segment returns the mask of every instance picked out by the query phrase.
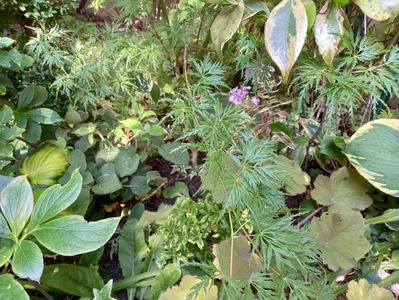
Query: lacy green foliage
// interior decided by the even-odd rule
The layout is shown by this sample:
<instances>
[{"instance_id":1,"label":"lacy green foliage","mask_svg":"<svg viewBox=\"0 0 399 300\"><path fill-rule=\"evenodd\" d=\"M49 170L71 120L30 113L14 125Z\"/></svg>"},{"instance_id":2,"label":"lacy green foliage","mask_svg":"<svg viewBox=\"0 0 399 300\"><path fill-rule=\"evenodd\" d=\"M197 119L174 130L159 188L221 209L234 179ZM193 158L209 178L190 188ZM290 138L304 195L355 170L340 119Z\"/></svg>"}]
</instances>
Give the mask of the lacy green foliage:
<instances>
[{"instance_id":1,"label":"lacy green foliage","mask_svg":"<svg viewBox=\"0 0 399 300\"><path fill-rule=\"evenodd\" d=\"M229 231L226 215L221 215L221 206L208 199L204 199L196 202L188 198L181 197L177 201L166 222L161 225L159 230L164 239L164 250L162 254L163 259L181 262L196 260L207 260L211 259L211 245L227 236Z\"/></svg>"}]
</instances>

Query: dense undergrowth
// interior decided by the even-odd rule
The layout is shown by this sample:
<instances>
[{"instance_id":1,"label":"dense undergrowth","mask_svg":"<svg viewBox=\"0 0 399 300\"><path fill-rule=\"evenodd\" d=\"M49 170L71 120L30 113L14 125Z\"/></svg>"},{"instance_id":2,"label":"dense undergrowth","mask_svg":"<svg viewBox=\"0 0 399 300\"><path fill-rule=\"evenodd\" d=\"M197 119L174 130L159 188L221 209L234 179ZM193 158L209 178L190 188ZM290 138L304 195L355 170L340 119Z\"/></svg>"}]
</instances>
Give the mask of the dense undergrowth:
<instances>
[{"instance_id":1,"label":"dense undergrowth","mask_svg":"<svg viewBox=\"0 0 399 300\"><path fill-rule=\"evenodd\" d=\"M399 293L398 203L399 146L398 96L399 92L398 4L394 1L356 0L311 1L307 0L262 1L258 0L103 1L0 1L0 169L1 173L0 216L0 299L197 299L395 299Z\"/></svg>"}]
</instances>

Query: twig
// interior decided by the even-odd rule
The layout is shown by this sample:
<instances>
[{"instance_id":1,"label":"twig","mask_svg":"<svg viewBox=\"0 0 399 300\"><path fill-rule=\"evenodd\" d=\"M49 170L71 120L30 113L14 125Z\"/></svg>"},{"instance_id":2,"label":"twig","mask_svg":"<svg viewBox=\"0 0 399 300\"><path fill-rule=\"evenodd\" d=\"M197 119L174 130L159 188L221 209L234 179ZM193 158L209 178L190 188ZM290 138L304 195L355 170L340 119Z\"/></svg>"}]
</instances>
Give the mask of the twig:
<instances>
[{"instance_id":1,"label":"twig","mask_svg":"<svg viewBox=\"0 0 399 300\"><path fill-rule=\"evenodd\" d=\"M300 221L297 226L300 227L301 227L307 222L310 220L324 208L324 206L321 206L319 207L310 214Z\"/></svg>"},{"instance_id":2,"label":"twig","mask_svg":"<svg viewBox=\"0 0 399 300\"><path fill-rule=\"evenodd\" d=\"M186 83L187 89L190 90L190 84L188 79L187 70L187 45L186 43L184 49L183 66L183 70Z\"/></svg>"},{"instance_id":3,"label":"twig","mask_svg":"<svg viewBox=\"0 0 399 300\"><path fill-rule=\"evenodd\" d=\"M15 138L25 143L34 148L35 148L39 147L37 145L30 142L21 137L17 137Z\"/></svg>"},{"instance_id":4,"label":"twig","mask_svg":"<svg viewBox=\"0 0 399 300\"><path fill-rule=\"evenodd\" d=\"M28 278L27 280L36 288L36 290L40 292L46 299L50 300L54 300L54 298L40 285L41 284Z\"/></svg>"},{"instance_id":5,"label":"twig","mask_svg":"<svg viewBox=\"0 0 399 300\"><path fill-rule=\"evenodd\" d=\"M156 194L165 184L165 182L162 183L162 184L158 186L155 190L148 194L144 197L139 200L143 202L147 200Z\"/></svg>"}]
</instances>

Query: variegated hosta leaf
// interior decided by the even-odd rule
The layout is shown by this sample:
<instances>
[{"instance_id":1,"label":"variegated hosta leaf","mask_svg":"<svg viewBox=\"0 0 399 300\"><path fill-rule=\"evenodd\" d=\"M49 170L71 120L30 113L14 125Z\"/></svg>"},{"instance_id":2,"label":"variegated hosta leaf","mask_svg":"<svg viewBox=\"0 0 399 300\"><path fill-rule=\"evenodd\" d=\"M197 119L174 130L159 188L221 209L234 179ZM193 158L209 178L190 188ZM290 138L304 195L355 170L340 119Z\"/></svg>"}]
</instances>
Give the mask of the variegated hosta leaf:
<instances>
[{"instance_id":1,"label":"variegated hosta leaf","mask_svg":"<svg viewBox=\"0 0 399 300\"><path fill-rule=\"evenodd\" d=\"M388 20L388 19L396 17L399 11L399 0L353 0L361 9L367 16L375 20L380 21Z\"/></svg>"},{"instance_id":2,"label":"variegated hosta leaf","mask_svg":"<svg viewBox=\"0 0 399 300\"><path fill-rule=\"evenodd\" d=\"M187 297L191 292L193 287L202 281L194 276L188 275L183 276L179 286L175 286L162 293L159 300L168 300L183 299L187 299ZM208 285L207 289L201 288L198 295L191 299L195 300L217 300L217 287L214 285Z\"/></svg>"},{"instance_id":3,"label":"variegated hosta leaf","mask_svg":"<svg viewBox=\"0 0 399 300\"><path fill-rule=\"evenodd\" d=\"M55 146L46 146L24 160L22 167L20 171L22 174L27 175L33 185L34 184L51 185L57 183L56 178L62 175L65 171L68 165L68 161L64 151Z\"/></svg>"},{"instance_id":4,"label":"variegated hosta leaf","mask_svg":"<svg viewBox=\"0 0 399 300\"><path fill-rule=\"evenodd\" d=\"M353 280L349 283L348 287L349 287L348 291L346 295L349 300L387 300L394 300L394 297L390 291L375 284L371 284L365 279L361 279L357 282Z\"/></svg>"},{"instance_id":5,"label":"variegated hosta leaf","mask_svg":"<svg viewBox=\"0 0 399 300\"><path fill-rule=\"evenodd\" d=\"M379 119L368 123L359 128L356 132L350 139L345 149L345 153L351 163L364 178L377 188L386 193L399 198L399 120L391 119Z\"/></svg>"},{"instance_id":6,"label":"variegated hosta leaf","mask_svg":"<svg viewBox=\"0 0 399 300\"><path fill-rule=\"evenodd\" d=\"M323 213L321 217L313 219L310 226L311 235L323 245L321 257L324 263L326 263L331 270L336 271L340 268L346 270L353 267L359 259L363 258L370 248L369 242L364 236L365 227L363 218L360 212L351 211L345 212L338 212L332 211L327 213Z\"/></svg>"},{"instance_id":7,"label":"variegated hosta leaf","mask_svg":"<svg viewBox=\"0 0 399 300\"><path fill-rule=\"evenodd\" d=\"M225 7L218 15L213 22L210 29L211 39L216 48L218 54L221 55L222 50L225 43L232 37L239 27L243 17L244 13L244 4L241 0L236 6L230 5Z\"/></svg>"},{"instance_id":8,"label":"variegated hosta leaf","mask_svg":"<svg viewBox=\"0 0 399 300\"><path fill-rule=\"evenodd\" d=\"M287 82L290 71L298 57L301 51L305 41L308 23L306 11L302 0L282 0L272 11L266 23L265 30L265 43L267 51L280 70L283 76L284 82Z\"/></svg>"},{"instance_id":9,"label":"variegated hosta leaf","mask_svg":"<svg viewBox=\"0 0 399 300\"><path fill-rule=\"evenodd\" d=\"M338 49L338 45L343 34L343 24L344 18L341 12L339 7L333 6L329 8L329 3L327 2L323 7L319 13L316 18L314 31L315 33L315 38L320 52L326 64L331 65L333 61L335 55Z\"/></svg>"}]
</instances>

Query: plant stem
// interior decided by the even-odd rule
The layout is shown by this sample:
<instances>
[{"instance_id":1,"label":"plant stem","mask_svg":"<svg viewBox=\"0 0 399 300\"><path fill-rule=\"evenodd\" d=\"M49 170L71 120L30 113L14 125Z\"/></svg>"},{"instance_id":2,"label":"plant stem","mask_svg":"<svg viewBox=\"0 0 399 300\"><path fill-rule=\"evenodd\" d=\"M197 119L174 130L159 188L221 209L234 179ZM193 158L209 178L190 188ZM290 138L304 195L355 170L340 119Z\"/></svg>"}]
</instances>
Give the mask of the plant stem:
<instances>
[{"instance_id":1,"label":"plant stem","mask_svg":"<svg viewBox=\"0 0 399 300\"><path fill-rule=\"evenodd\" d=\"M151 271L130 277L122 279L114 283L113 286L112 291L115 292L121 290L123 290L129 288L137 287L139 283L145 279L149 278L154 277L160 273L160 271L156 270L158 271ZM152 281L153 280L151 280L149 281L145 281L149 286Z\"/></svg>"},{"instance_id":2,"label":"plant stem","mask_svg":"<svg viewBox=\"0 0 399 300\"><path fill-rule=\"evenodd\" d=\"M392 273L392 274L379 282L378 285L382 287L386 288L394 284L399 282L399 270Z\"/></svg>"},{"instance_id":3,"label":"plant stem","mask_svg":"<svg viewBox=\"0 0 399 300\"><path fill-rule=\"evenodd\" d=\"M302 227L306 222L310 220L324 208L324 206L320 206L307 216L299 222L297 226L300 227Z\"/></svg>"},{"instance_id":4,"label":"plant stem","mask_svg":"<svg viewBox=\"0 0 399 300\"><path fill-rule=\"evenodd\" d=\"M233 270L233 256L234 242L233 237L234 239L234 231L232 221L231 215L231 211L229 209L229 219L231 235L230 255L230 265L229 274L232 278Z\"/></svg>"},{"instance_id":5,"label":"plant stem","mask_svg":"<svg viewBox=\"0 0 399 300\"><path fill-rule=\"evenodd\" d=\"M50 300L54 300L54 298L40 285L41 284L28 278L27 280L34 286L36 290L40 292L46 299Z\"/></svg>"}]
</instances>

